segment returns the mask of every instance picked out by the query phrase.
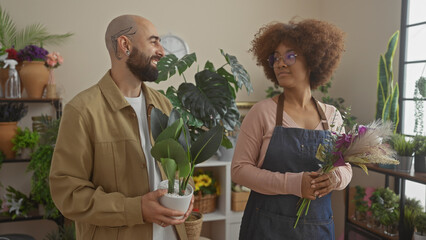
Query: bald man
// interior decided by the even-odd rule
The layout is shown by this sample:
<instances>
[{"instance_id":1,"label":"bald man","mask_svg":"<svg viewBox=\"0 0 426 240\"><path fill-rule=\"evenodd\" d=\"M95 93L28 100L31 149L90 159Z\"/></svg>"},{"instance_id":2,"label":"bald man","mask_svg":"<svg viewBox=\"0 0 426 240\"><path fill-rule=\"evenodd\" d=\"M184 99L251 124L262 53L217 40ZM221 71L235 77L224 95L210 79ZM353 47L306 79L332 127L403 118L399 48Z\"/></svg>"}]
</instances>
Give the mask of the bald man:
<instances>
[{"instance_id":1,"label":"bald man","mask_svg":"<svg viewBox=\"0 0 426 240\"><path fill-rule=\"evenodd\" d=\"M167 113L171 111L171 104L163 95L146 86L144 82L155 81L158 75L157 63L164 55L159 36L153 24L145 18L131 15L123 15L112 20L106 31L105 40L111 61L111 68L98 83L74 97L64 108L56 146L53 156L50 174L50 189L53 201L64 216L75 221L77 239L97 239L101 240L116 239L130 240L135 239L187 239L183 223L193 208L193 199L187 213L168 209L160 205L158 199L168 190L157 190L158 183L164 178L164 173L160 166L155 162L150 153L152 139L149 126L150 120L150 110L155 107ZM178 219L172 217L184 216Z\"/></svg>"}]
</instances>

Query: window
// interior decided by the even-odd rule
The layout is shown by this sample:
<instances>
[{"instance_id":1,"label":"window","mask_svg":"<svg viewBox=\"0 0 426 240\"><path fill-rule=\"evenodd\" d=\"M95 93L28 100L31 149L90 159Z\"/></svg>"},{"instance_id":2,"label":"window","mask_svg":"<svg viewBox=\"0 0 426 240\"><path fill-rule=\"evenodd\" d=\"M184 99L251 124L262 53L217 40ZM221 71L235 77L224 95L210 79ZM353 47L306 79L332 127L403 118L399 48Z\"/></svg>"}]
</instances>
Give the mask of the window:
<instances>
[{"instance_id":1,"label":"window","mask_svg":"<svg viewBox=\"0 0 426 240\"><path fill-rule=\"evenodd\" d=\"M415 96L415 89L416 83L420 77L426 77L426 14L423 13L426 11L426 0L402 0L401 25L400 58L399 70L400 102L400 106L401 122L400 129L403 134L413 136L417 134L426 135L426 114L423 114L423 118L419 120L416 125L415 118L417 112L421 109L426 110L426 99L417 93ZM426 205L425 201L426 197L426 186L422 184L406 181L406 195L411 198L415 198L421 201L424 206Z\"/></svg>"}]
</instances>

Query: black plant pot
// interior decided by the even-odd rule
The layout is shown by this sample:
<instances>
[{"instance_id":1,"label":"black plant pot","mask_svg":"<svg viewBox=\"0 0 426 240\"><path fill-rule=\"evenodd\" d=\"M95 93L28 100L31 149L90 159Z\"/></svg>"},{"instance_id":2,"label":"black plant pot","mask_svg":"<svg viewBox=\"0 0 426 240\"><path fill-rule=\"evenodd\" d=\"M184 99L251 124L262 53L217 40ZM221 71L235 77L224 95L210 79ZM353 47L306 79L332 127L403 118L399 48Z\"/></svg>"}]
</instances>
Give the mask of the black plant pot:
<instances>
[{"instance_id":1,"label":"black plant pot","mask_svg":"<svg viewBox=\"0 0 426 240\"><path fill-rule=\"evenodd\" d=\"M426 173L426 155L416 155L415 158L415 167L414 165L415 172L419 172Z\"/></svg>"}]
</instances>

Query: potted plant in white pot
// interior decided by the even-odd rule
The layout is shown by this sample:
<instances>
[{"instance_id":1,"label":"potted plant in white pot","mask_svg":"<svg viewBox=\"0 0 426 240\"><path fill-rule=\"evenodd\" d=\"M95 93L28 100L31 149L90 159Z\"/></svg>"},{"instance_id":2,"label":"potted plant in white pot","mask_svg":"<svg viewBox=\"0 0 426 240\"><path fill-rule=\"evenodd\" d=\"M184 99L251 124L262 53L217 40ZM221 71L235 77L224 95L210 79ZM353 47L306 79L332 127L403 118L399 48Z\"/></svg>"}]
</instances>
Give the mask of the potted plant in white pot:
<instances>
[{"instance_id":1,"label":"potted plant in white pot","mask_svg":"<svg viewBox=\"0 0 426 240\"><path fill-rule=\"evenodd\" d=\"M415 147L414 142L412 139L408 140L406 139L407 137L403 135L399 134L394 134L391 139L391 144L394 149L397 153L396 159L400 162L399 165L396 166L396 170L406 172L410 172L414 158L413 153L414 155L414 149Z\"/></svg>"},{"instance_id":2,"label":"potted plant in white pot","mask_svg":"<svg viewBox=\"0 0 426 240\"><path fill-rule=\"evenodd\" d=\"M169 118L159 110L154 108L151 113L151 125L152 133L155 143L151 150L152 155L161 165L168 179L161 182L159 188L168 188L168 193L160 198L160 203L164 206L184 212L188 209L191 198L193 194L193 188L188 184L194 170L195 165L209 159L218 149L222 141L222 136L224 129L222 126L218 125L201 134L194 142L189 135L188 127L176 109L173 109Z\"/></svg>"},{"instance_id":3,"label":"potted plant in white pot","mask_svg":"<svg viewBox=\"0 0 426 240\"><path fill-rule=\"evenodd\" d=\"M415 231L413 236L413 240L426 240L426 212L423 212L416 216L414 223L415 227Z\"/></svg>"}]
</instances>

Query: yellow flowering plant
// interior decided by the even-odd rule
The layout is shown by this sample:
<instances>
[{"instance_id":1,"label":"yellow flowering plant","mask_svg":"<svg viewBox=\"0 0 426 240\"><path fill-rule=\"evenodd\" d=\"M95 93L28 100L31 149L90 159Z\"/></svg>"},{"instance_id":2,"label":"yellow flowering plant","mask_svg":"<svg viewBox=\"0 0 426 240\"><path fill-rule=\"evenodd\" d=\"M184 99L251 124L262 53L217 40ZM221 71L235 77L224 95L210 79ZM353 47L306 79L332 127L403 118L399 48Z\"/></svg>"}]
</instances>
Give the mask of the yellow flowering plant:
<instances>
[{"instance_id":1,"label":"yellow flowering plant","mask_svg":"<svg viewBox=\"0 0 426 240\"><path fill-rule=\"evenodd\" d=\"M204 196L210 194L215 194L219 195L220 193L220 186L217 181L213 177L213 175L211 171L204 171L200 170L194 174L193 178L195 186L194 196L195 195L200 195Z\"/></svg>"}]
</instances>

